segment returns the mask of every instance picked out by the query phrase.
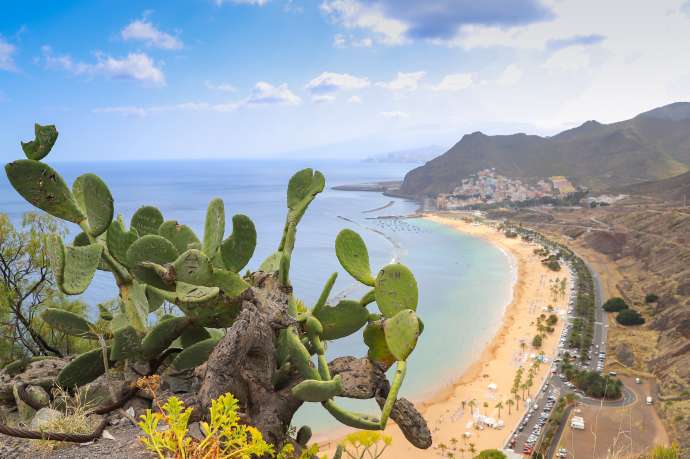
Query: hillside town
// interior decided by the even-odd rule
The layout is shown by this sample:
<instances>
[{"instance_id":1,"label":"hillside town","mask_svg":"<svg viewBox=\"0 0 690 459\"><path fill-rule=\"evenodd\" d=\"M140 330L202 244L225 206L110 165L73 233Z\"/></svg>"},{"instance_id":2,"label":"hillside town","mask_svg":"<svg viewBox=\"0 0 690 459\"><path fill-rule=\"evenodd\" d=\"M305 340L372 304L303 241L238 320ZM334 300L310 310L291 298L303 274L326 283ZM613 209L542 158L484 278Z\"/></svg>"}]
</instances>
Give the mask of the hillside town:
<instances>
[{"instance_id":1,"label":"hillside town","mask_svg":"<svg viewBox=\"0 0 690 459\"><path fill-rule=\"evenodd\" d=\"M447 210L455 210L480 205L488 205L505 202L520 202L549 197L561 197L577 191L572 183L564 176L555 176L539 180L533 185L514 178L510 178L496 173L495 169L484 169L471 176L462 180L461 184L454 189L452 193L438 195L436 199L436 205L438 209Z\"/></svg>"}]
</instances>

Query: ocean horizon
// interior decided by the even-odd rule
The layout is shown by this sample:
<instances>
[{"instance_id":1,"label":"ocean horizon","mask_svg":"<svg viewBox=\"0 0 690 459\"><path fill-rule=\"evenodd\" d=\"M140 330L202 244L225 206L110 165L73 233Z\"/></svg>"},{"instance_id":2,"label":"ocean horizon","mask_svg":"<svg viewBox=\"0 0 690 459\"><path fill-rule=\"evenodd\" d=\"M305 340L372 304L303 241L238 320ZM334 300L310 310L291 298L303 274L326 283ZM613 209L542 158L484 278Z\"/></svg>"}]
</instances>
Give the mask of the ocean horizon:
<instances>
[{"instance_id":1,"label":"ocean horizon","mask_svg":"<svg viewBox=\"0 0 690 459\"><path fill-rule=\"evenodd\" d=\"M257 228L257 249L247 268L256 270L263 259L274 251L279 243L286 212L285 194L289 177L300 168L309 167L323 171L328 186L313 202L299 226L291 266L291 277L296 295L308 305L313 304L331 272L339 272L332 298L360 298L366 290L342 270L335 255L334 240L341 229L350 228L360 233L368 245L373 272L393 261L401 261L412 269L418 281L420 293L419 312L425 323L425 331L409 361L407 376L400 395L413 399L420 399L447 386L476 359L498 329L505 308L511 299L515 275L510 256L488 242L427 220L404 218L417 210L418 202L384 196L379 193L332 190L332 186L401 179L415 164L365 163L361 161L313 160L205 160L69 162L51 163L69 184L81 173L94 172L108 184L115 201L116 214L122 214L126 222L140 205L153 205L160 208L166 220L178 220L202 235L207 203L215 196L224 198L228 223L226 233L230 232L232 215L242 213L251 217ZM118 292L109 273L98 272L91 286L82 297L90 306L91 315L96 315L96 304L114 298ZM339 426L319 404L306 403L294 420L295 424L310 424L316 433ZM17 223L23 213L33 210L11 187L3 173L0 183L0 211L7 213ZM361 331L329 345L327 355L329 359L345 355L363 356L366 352ZM343 399L342 404L358 410L375 412L375 402ZM70 238L80 232L76 226L69 224Z\"/></svg>"}]
</instances>

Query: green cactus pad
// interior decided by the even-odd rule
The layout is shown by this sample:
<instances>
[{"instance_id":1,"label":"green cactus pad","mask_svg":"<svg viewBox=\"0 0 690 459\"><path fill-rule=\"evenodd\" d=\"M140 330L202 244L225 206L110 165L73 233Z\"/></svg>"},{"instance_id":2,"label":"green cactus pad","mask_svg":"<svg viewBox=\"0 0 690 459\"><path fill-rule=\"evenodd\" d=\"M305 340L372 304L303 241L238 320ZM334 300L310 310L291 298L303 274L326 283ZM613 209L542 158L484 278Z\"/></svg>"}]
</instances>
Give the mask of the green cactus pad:
<instances>
[{"instance_id":1,"label":"green cactus pad","mask_svg":"<svg viewBox=\"0 0 690 459\"><path fill-rule=\"evenodd\" d=\"M35 139L28 142L21 142L21 146L27 158L31 160L39 161L49 154L58 137L58 131L54 125L47 125L43 126L36 123L35 126Z\"/></svg>"},{"instance_id":2,"label":"green cactus pad","mask_svg":"<svg viewBox=\"0 0 690 459\"><path fill-rule=\"evenodd\" d=\"M239 214L233 216L232 220L233 224L233 232L228 238L224 240L221 246L221 253L223 262L226 268L234 272L238 272L247 265L253 255L256 245L256 230L254 224L250 218L244 215Z\"/></svg>"},{"instance_id":3,"label":"green cactus pad","mask_svg":"<svg viewBox=\"0 0 690 459\"><path fill-rule=\"evenodd\" d=\"M170 319L162 321L150 330L148 334L143 338L141 346L144 357L149 359L158 355L171 345L171 343L181 335L183 331L190 323L189 317L175 317Z\"/></svg>"},{"instance_id":4,"label":"green cactus pad","mask_svg":"<svg viewBox=\"0 0 690 459\"><path fill-rule=\"evenodd\" d=\"M109 322L108 327L112 335L116 331L122 328L129 326L130 322L127 316L124 312L117 312L113 315L113 319Z\"/></svg>"},{"instance_id":5,"label":"green cactus pad","mask_svg":"<svg viewBox=\"0 0 690 459\"><path fill-rule=\"evenodd\" d=\"M340 375L336 375L333 379L328 381L314 380L304 380L291 389L292 395L303 401L314 402L323 402L334 397L339 396L342 392L342 385Z\"/></svg>"},{"instance_id":6,"label":"green cactus pad","mask_svg":"<svg viewBox=\"0 0 690 459\"><path fill-rule=\"evenodd\" d=\"M209 287L189 284L182 282L178 282L175 294L178 302L186 303L199 304L214 300L219 296L220 290L218 287Z\"/></svg>"},{"instance_id":7,"label":"green cactus pad","mask_svg":"<svg viewBox=\"0 0 690 459\"><path fill-rule=\"evenodd\" d=\"M107 230L113 219L114 210L112 195L104 182L96 174L85 174L78 177L73 184L72 189L73 195L82 210L86 214L91 235L95 237L99 236Z\"/></svg>"},{"instance_id":8,"label":"green cactus pad","mask_svg":"<svg viewBox=\"0 0 690 459\"><path fill-rule=\"evenodd\" d=\"M69 389L87 384L93 381L100 376L104 374L105 370L103 359L102 349L99 347L78 356L64 367L60 372L56 381L61 387ZM107 356L111 353L108 347Z\"/></svg>"},{"instance_id":9,"label":"green cactus pad","mask_svg":"<svg viewBox=\"0 0 690 459\"><path fill-rule=\"evenodd\" d=\"M78 224L86 218L61 176L48 165L38 161L30 160L19 160L7 164L5 168L9 181L18 193L34 206L58 218Z\"/></svg>"},{"instance_id":10,"label":"green cactus pad","mask_svg":"<svg viewBox=\"0 0 690 459\"><path fill-rule=\"evenodd\" d=\"M91 241L86 233L80 232L74 239L72 245L78 247L82 247L91 244ZM102 256L99 263L98 270L110 272L111 270L106 262ZM105 239L105 234L98 237L99 243ZM105 245L104 241L101 245Z\"/></svg>"},{"instance_id":11,"label":"green cactus pad","mask_svg":"<svg viewBox=\"0 0 690 459\"><path fill-rule=\"evenodd\" d=\"M365 414L353 412L344 409L339 406L332 400L327 400L321 404L333 417L344 425L358 429L367 430L381 430L380 420L374 417Z\"/></svg>"},{"instance_id":12,"label":"green cactus pad","mask_svg":"<svg viewBox=\"0 0 690 459\"><path fill-rule=\"evenodd\" d=\"M223 328L231 326L241 309L241 301L221 295L217 287L209 287L195 286L178 282L175 304L188 316L194 319L196 323L204 327Z\"/></svg>"},{"instance_id":13,"label":"green cactus pad","mask_svg":"<svg viewBox=\"0 0 690 459\"><path fill-rule=\"evenodd\" d=\"M65 247L65 260L62 283L60 285L63 292L69 295L74 295L83 293L89 285L100 263L102 250L102 246L98 244L92 244L82 247L77 247L69 246Z\"/></svg>"},{"instance_id":14,"label":"green cactus pad","mask_svg":"<svg viewBox=\"0 0 690 459\"><path fill-rule=\"evenodd\" d=\"M147 329L147 320L149 309L148 299L146 294L147 286L136 282L134 282L126 291L126 295L124 295L124 312L128 320L128 323L141 332L145 332Z\"/></svg>"},{"instance_id":15,"label":"green cactus pad","mask_svg":"<svg viewBox=\"0 0 690 459\"><path fill-rule=\"evenodd\" d=\"M307 333L310 337L315 336L321 336L323 333L323 326L317 318L313 316L307 316L304 323L304 327Z\"/></svg>"},{"instance_id":16,"label":"green cactus pad","mask_svg":"<svg viewBox=\"0 0 690 459\"><path fill-rule=\"evenodd\" d=\"M401 264L391 264L381 269L376 279L375 289L376 301L381 312L384 316L389 318L406 309L416 310L418 302L418 290L417 283L411 271L405 266Z\"/></svg>"},{"instance_id":17,"label":"green cactus pad","mask_svg":"<svg viewBox=\"0 0 690 459\"><path fill-rule=\"evenodd\" d=\"M160 291L151 286L147 286L146 291L146 296L149 307L149 313L155 312L157 310L162 306L165 300L163 296L158 292Z\"/></svg>"},{"instance_id":18,"label":"green cactus pad","mask_svg":"<svg viewBox=\"0 0 690 459\"><path fill-rule=\"evenodd\" d=\"M311 355L301 341L297 333L292 328L288 328L285 335L285 344L288 350L292 364L299 371L303 378L308 379L319 380L320 376L318 372L311 362Z\"/></svg>"},{"instance_id":19,"label":"green cactus pad","mask_svg":"<svg viewBox=\"0 0 690 459\"><path fill-rule=\"evenodd\" d=\"M94 325L82 317L72 312L61 309L47 308L41 313L41 317L51 328L73 336L90 339L97 339L96 335L92 332Z\"/></svg>"},{"instance_id":20,"label":"green cactus pad","mask_svg":"<svg viewBox=\"0 0 690 459\"><path fill-rule=\"evenodd\" d=\"M397 360L389 350L386 340L382 321L376 321L374 322L369 322L364 330L363 336L364 342L369 349L368 352L368 358L373 361L381 364L388 368Z\"/></svg>"},{"instance_id":21,"label":"green cactus pad","mask_svg":"<svg viewBox=\"0 0 690 459\"><path fill-rule=\"evenodd\" d=\"M239 296L251 286L239 276L241 275L234 272L221 269L213 269L213 278L212 283L220 288L224 295L232 298Z\"/></svg>"},{"instance_id":22,"label":"green cactus pad","mask_svg":"<svg viewBox=\"0 0 690 459\"><path fill-rule=\"evenodd\" d=\"M305 425L300 428L297 433L296 438L297 443L302 446L306 447L312 436L312 431L309 426Z\"/></svg>"},{"instance_id":23,"label":"green cactus pad","mask_svg":"<svg viewBox=\"0 0 690 459\"><path fill-rule=\"evenodd\" d=\"M369 290L360 300L360 304L363 306L366 306L376 301L376 293L375 289L371 289L373 290Z\"/></svg>"},{"instance_id":24,"label":"green cactus pad","mask_svg":"<svg viewBox=\"0 0 690 459\"><path fill-rule=\"evenodd\" d=\"M210 285L213 279L213 269L211 261L207 258L205 254L198 250L193 249L186 251L176 259L172 265L175 271L175 276L178 282L182 282L197 285Z\"/></svg>"},{"instance_id":25,"label":"green cactus pad","mask_svg":"<svg viewBox=\"0 0 690 459\"><path fill-rule=\"evenodd\" d=\"M325 188L325 177L318 171L313 171L310 167L300 171L293 175L289 181L287 195L287 206L290 210L295 212L295 216L299 219L308 205L318 193L320 193Z\"/></svg>"},{"instance_id":26,"label":"green cactus pad","mask_svg":"<svg viewBox=\"0 0 690 459\"><path fill-rule=\"evenodd\" d=\"M385 320L384 325L384 332L387 345L392 355L399 361L405 361L415 347L420 333L419 326L419 321L414 311L408 309L401 311L393 317Z\"/></svg>"},{"instance_id":27,"label":"green cactus pad","mask_svg":"<svg viewBox=\"0 0 690 459\"><path fill-rule=\"evenodd\" d=\"M125 359L138 357L141 353L142 338L141 333L132 326L127 326L118 329L113 332L113 337L111 347L110 359L114 361L120 361Z\"/></svg>"},{"instance_id":28,"label":"green cactus pad","mask_svg":"<svg viewBox=\"0 0 690 459\"><path fill-rule=\"evenodd\" d=\"M158 234L159 227L164 223L163 215L158 208L151 206L143 206L134 213L131 219L130 226L136 229L139 235L139 236L152 235Z\"/></svg>"},{"instance_id":29,"label":"green cactus pad","mask_svg":"<svg viewBox=\"0 0 690 459\"><path fill-rule=\"evenodd\" d=\"M321 323L323 330L321 337L326 340L333 340L345 337L355 332L364 326L367 322L370 313L358 301L342 300L335 307L325 306L317 311L314 315Z\"/></svg>"},{"instance_id":30,"label":"green cactus pad","mask_svg":"<svg viewBox=\"0 0 690 459\"><path fill-rule=\"evenodd\" d=\"M289 359L290 355L290 351L288 343L287 329L280 329L276 342L276 360L279 367L283 366Z\"/></svg>"},{"instance_id":31,"label":"green cactus pad","mask_svg":"<svg viewBox=\"0 0 690 459\"><path fill-rule=\"evenodd\" d=\"M62 285L63 281L63 277L65 260L65 251L62 239L56 234L48 234L45 240L46 246L46 250L50 267L55 277L55 279L58 285Z\"/></svg>"},{"instance_id":32,"label":"green cactus pad","mask_svg":"<svg viewBox=\"0 0 690 459\"><path fill-rule=\"evenodd\" d=\"M219 198L215 198L210 201L208 207L205 221L204 234L204 238L202 250L209 258L213 258L218 251L221 245L225 231L225 213L223 200Z\"/></svg>"},{"instance_id":33,"label":"green cactus pad","mask_svg":"<svg viewBox=\"0 0 690 459\"><path fill-rule=\"evenodd\" d=\"M146 235L136 240L128 249L127 254L128 265L136 278L143 283L162 289L169 290L174 286L163 280L156 271L150 268L139 265L143 262L150 262L162 265L173 262L178 257L178 253L173 244L168 240L161 236L155 235Z\"/></svg>"},{"instance_id":34,"label":"green cactus pad","mask_svg":"<svg viewBox=\"0 0 690 459\"><path fill-rule=\"evenodd\" d=\"M118 216L118 218L111 223L106 234L106 242L109 253L120 263L124 265L128 265L127 252L129 248L139 237L136 229L132 228L126 232L122 216Z\"/></svg>"},{"instance_id":35,"label":"green cactus pad","mask_svg":"<svg viewBox=\"0 0 690 459\"><path fill-rule=\"evenodd\" d=\"M219 340L216 338L209 338L209 339L196 343L185 349L179 353L172 363L172 366L179 371L190 369L200 365L207 361L209 357Z\"/></svg>"},{"instance_id":36,"label":"green cactus pad","mask_svg":"<svg viewBox=\"0 0 690 459\"><path fill-rule=\"evenodd\" d=\"M266 258L261 264L259 270L268 273L273 273L278 271L280 266L280 261L282 258L283 251L276 251Z\"/></svg>"},{"instance_id":37,"label":"green cactus pad","mask_svg":"<svg viewBox=\"0 0 690 459\"><path fill-rule=\"evenodd\" d=\"M312 309L312 313L316 312L323 307L326 303L337 278L338 273L336 272L331 275L324 286L320 295L317 301Z\"/></svg>"},{"instance_id":38,"label":"green cactus pad","mask_svg":"<svg viewBox=\"0 0 690 459\"><path fill-rule=\"evenodd\" d=\"M112 311L108 308L106 304L101 303L97 305L99 312L99 318L105 321L112 321L114 317Z\"/></svg>"},{"instance_id":39,"label":"green cactus pad","mask_svg":"<svg viewBox=\"0 0 690 459\"><path fill-rule=\"evenodd\" d=\"M193 230L186 225L176 222L178 221L170 220L162 223L158 230L158 234L172 242L178 252L179 253L183 253L189 249L191 244L198 248L199 241L198 237L194 234Z\"/></svg>"},{"instance_id":40,"label":"green cactus pad","mask_svg":"<svg viewBox=\"0 0 690 459\"><path fill-rule=\"evenodd\" d=\"M211 334L204 327L197 324L190 323L182 332L180 336L180 343L183 348L187 348L197 343L205 340L211 338Z\"/></svg>"},{"instance_id":41,"label":"green cactus pad","mask_svg":"<svg viewBox=\"0 0 690 459\"><path fill-rule=\"evenodd\" d=\"M368 251L366 246L360 235L354 231L349 229L344 229L338 235L335 243L336 255L340 263L347 272L358 281L369 286L374 286L375 281L371 273Z\"/></svg>"}]
</instances>

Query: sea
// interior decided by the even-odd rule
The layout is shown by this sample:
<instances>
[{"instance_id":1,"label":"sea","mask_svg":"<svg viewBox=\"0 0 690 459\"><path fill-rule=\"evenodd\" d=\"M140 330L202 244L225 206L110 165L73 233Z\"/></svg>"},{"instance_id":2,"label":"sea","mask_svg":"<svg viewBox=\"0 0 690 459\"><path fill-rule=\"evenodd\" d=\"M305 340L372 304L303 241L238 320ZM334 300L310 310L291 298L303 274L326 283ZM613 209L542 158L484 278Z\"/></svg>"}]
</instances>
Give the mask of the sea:
<instances>
[{"instance_id":1,"label":"sea","mask_svg":"<svg viewBox=\"0 0 690 459\"><path fill-rule=\"evenodd\" d=\"M341 229L350 228L360 233L368 246L373 273L390 262L399 261L412 268L419 286L420 298L417 312L425 324L424 332L408 362L407 375L400 394L412 400L422 399L447 386L476 359L498 328L504 311L511 299L516 274L511 257L486 241L420 218L406 218L418 209L418 202L385 196L375 192L333 190L332 186L398 180L415 165L326 160L181 160L176 161L88 162L50 163L70 183L81 173L91 172L100 176L108 185L115 200L116 212L122 214L126 222L140 205L156 205L168 220L175 220L191 226L201 238L207 204L214 196L224 199L228 222L226 233L231 232L231 216L242 212L254 220L258 234L256 251L247 268L256 268L279 245L286 212L286 187L291 174L308 166L326 175L327 187L314 201L299 225L296 244L291 263L291 278L296 295L308 305L313 305L330 273L339 272L331 303L343 298L359 299L366 290L341 268L335 255L334 240ZM99 272L82 298L91 305L90 315L97 315L95 304L115 298L117 290L109 273ZM16 224L31 207L15 192L3 174L0 178L0 212L7 213ZM309 424L317 434L340 425L319 405L307 403L298 413L294 425ZM366 351L361 332L328 344L327 355L329 359L345 355L364 356ZM378 408L373 401L342 400L343 405L359 411L378 413ZM76 225L69 224L72 236L80 232Z\"/></svg>"}]
</instances>

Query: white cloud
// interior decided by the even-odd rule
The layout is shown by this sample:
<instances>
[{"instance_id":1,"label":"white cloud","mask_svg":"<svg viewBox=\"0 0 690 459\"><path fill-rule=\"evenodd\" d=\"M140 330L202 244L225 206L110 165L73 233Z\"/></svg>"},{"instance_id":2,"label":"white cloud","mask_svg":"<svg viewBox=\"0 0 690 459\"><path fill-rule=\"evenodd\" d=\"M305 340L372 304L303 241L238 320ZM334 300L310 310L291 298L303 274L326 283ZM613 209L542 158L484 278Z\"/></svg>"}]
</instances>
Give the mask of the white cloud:
<instances>
[{"instance_id":1,"label":"white cloud","mask_svg":"<svg viewBox=\"0 0 690 459\"><path fill-rule=\"evenodd\" d=\"M4 40L2 36L0 36L0 70L7 70L9 71L16 70L16 66L13 59L13 55L16 51L16 47Z\"/></svg>"},{"instance_id":2,"label":"white cloud","mask_svg":"<svg viewBox=\"0 0 690 459\"><path fill-rule=\"evenodd\" d=\"M132 40L144 42L147 46L164 49L171 50L179 49L183 47L183 43L178 38L171 35L158 29L149 21L144 19L133 21L124 28L121 32L122 38L126 41Z\"/></svg>"},{"instance_id":3,"label":"white cloud","mask_svg":"<svg viewBox=\"0 0 690 459\"><path fill-rule=\"evenodd\" d=\"M128 117L143 117L158 113L178 111L191 111L222 112L229 112L234 111L239 108L243 104L232 102L227 103L211 104L204 102L188 102L178 104L155 106L150 107L130 106L121 106L99 107L92 110L95 113L110 113L121 114Z\"/></svg>"},{"instance_id":4,"label":"white cloud","mask_svg":"<svg viewBox=\"0 0 690 459\"><path fill-rule=\"evenodd\" d=\"M553 54L544 62L543 67L548 70L561 70L573 72L574 71L579 71L588 69L590 65L590 58L589 51L582 47L569 47L558 51Z\"/></svg>"},{"instance_id":5,"label":"white cloud","mask_svg":"<svg viewBox=\"0 0 690 459\"><path fill-rule=\"evenodd\" d=\"M326 0L321 5L321 10L338 23L349 29L357 28L370 30L376 37L379 42L388 45L398 45L406 43L405 33L408 27L401 21L388 17L380 6L372 4L363 4L356 0Z\"/></svg>"},{"instance_id":6,"label":"white cloud","mask_svg":"<svg viewBox=\"0 0 690 459\"><path fill-rule=\"evenodd\" d=\"M371 48L373 45L373 40L369 37L358 38L351 36L353 35L346 36L342 34L335 34L333 42L333 46L337 48L346 48L350 47L357 48Z\"/></svg>"},{"instance_id":7,"label":"white cloud","mask_svg":"<svg viewBox=\"0 0 690 459\"><path fill-rule=\"evenodd\" d=\"M447 75L442 79L438 85L431 87L436 91L460 91L466 89L470 87L474 84L474 78L472 74L468 73L460 73L456 74L451 74Z\"/></svg>"},{"instance_id":8,"label":"white cloud","mask_svg":"<svg viewBox=\"0 0 690 459\"><path fill-rule=\"evenodd\" d=\"M42 48L44 61L47 67L54 68L60 68L76 75L87 75L91 76L100 75L112 78L134 80L158 86L165 86L165 77L162 71L151 58L144 53L130 53L125 57L120 59L98 53L95 63L76 62L68 55L54 56L50 47L46 46Z\"/></svg>"},{"instance_id":9,"label":"white cloud","mask_svg":"<svg viewBox=\"0 0 690 459\"><path fill-rule=\"evenodd\" d=\"M206 88L211 90L223 92L235 92L237 89L232 85L228 83L223 83L215 84L207 80L207 81L204 82Z\"/></svg>"},{"instance_id":10,"label":"white cloud","mask_svg":"<svg viewBox=\"0 0 690 459\"><path fill-rule=\"evenodd\" d=\"M519 66L515 64L511 64L506 67L497 81L498 86L507 87L513 86L519 82L522 78L523 74L523 70Z\"/></svg>"},{"instance_id":11,"label":"white cloud","mask_svg":"<svg viewBox=\"0 0 690 459\"><path fill-rule=\"evenodd\" d=\"M405 112L399 111L385 111L380 113L381 116L388 119L398 119L396 120L405 119L409 117L409 116L410 115Z\"/></svg>"},{"instance_id":12,"label":"white cloud","mask_svg":"<svg viewBox=\"0 0 690 459\"><path fill-rule=\"evenodd\" d=\"M245 105L270 105L274 104L283 105L297 105L301 103L301 99L291 91L286 83L276 86L270 84L262 81L257 83L252 91L250 96L245 100Z\"/></svg>"},{"instance_id":13,"label":"white cloud","mask_svg":"<svg viewBox=\"0 0 690 459\"><path fill-rule=\"evenodd\" d=\"M420 81L425 77L426 73L425 71L417 71L408 73L398 72L396 78L389 82L383 82L377 83L377 86L385 88L391 91L413 91L418 89Z\"/></svg>"},{"instance_id":14,"label":"white cloud","mask_svg":"<svg viewBox=\"0 0 690 459\"><path fill-rule=\"evenodd\" d=\"M312 97L312 102L319 104L332 102L336 100L336 97L332 95L326 94L322 94L324 95L316 95Z\"/></svg>"},{"instance_id":15,"label":"white cloud","mask_svg":"<svg viewBox=\"0 0 690 459\"><path fill-rule=\"evenodd\" d=\"M362 102L362 98L359 96L355 95L353 96L352 96L348 99L348 103L353 104L361 104Z\"/></svg>"},{"instance_id":16,"label":"white cloud","mask_svg":"<svg viewBox=\"0 0 690 459\"><path fill-rule=\"evenodd\" d=\"M313 94L323 94L336 92L342 90L353 90L365 88L371 85L367 78L362 78L347 74L341 74L330 72L324 72L310 81L305 85L305 89Z\"/></svg>"}]
</instances>

